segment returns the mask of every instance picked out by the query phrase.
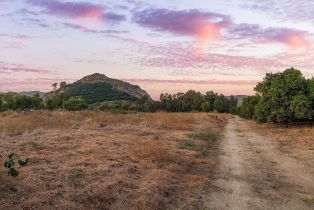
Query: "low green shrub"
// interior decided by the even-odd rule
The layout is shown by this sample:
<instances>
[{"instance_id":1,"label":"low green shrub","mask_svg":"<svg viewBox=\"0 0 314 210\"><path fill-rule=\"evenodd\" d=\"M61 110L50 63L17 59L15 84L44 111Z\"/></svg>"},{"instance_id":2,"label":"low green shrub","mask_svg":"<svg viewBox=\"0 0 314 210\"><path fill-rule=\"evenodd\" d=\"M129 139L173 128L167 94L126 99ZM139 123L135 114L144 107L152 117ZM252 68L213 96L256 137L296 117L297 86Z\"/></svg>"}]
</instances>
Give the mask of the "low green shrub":
<instances>
[{"instance_id":1,"label":"low green shrub","mask_svg":"<svg viewBox=\"0 0 314 210\"><path fill-rule=\"evenodd\" d=\"M14 153L10 153L7 157L7 159L4 163L4 167L8 170L8 175L11 176L15 177L19 175L19 171L15 168L15 164L16 162L21 166L26 166L28 162L28 159L22 160L19 156ZM2 159L2 156L0 156L0 159Z\"/></svg>"},{"instance_id":2,"label":"low green shrub","mask_svg":"<svg viewBox=\"0 0 314 210\"><path fill-rule=\"evenodd\" d=\"M209 129L206 130L196 131L195 131L187 133L187 137L192 138L190 139L203 140L215 140L216 138L215 134Z\"/></svg>"},{"instance_id":3,"label":"low green shrub","mask_svg":"<svg viewBox=\"0 0 314 210\"><path fill-rule=\"evenodd\" d=\"M193 142L189 140L185 139L181 139L180 141L179 139L179 143L178 147L181 149L187 149L194 148L195 146Z\"/></svg>"}]
</instances>

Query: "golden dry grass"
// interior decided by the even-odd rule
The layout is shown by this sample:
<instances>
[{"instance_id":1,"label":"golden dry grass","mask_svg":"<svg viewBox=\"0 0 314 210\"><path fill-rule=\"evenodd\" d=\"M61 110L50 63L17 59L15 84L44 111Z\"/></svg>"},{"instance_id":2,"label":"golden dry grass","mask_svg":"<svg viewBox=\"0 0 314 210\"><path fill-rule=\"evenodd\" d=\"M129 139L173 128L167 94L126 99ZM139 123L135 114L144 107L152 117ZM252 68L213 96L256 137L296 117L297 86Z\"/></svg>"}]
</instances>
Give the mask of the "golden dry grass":
<instances>
[{"instance_id":1,"label":"golden dry grass","mask_svg":"<svg viewBox=\"0 0 314 210\"><path fill-rule=\"evenodd\" d=\"M305 125L303 126L291 126L287 128L283 126L278 125L269 123L263 124L258 124L252 121L249 121L248 124L256 130L263 133L263 134L267 135L284 143L290 144L301 145L305 146L310 147L314 146L314 127Z\"/></svg>"},{"instance_id":2,"label":"golden dry grass","mask_svg":"<svg viewBox=\"0 0 314 210\"><path fill-rule=\"evenodd\" d=\"M278 143L278 148L283 151L289 153L289 155L295 158L300 160L309 166L313 166L312 158L308 158L313 156L314 146L314 127L306 126L290 126L287 128L283 126L278 125L269 123L263 124L258 124L252 121L247 121L247 124L255 131L266 137L269 139Z\"/></svg>"},{"instance_id":3,"label":"golden dry grass","mask_svg":"<svg viewBox=\"0 0 314 210\"><path fill-rule=\"evenodd\" d=\"M193 199L197 199L195 192L199 190L210 181L210 173L216 164L214 155L205 156L200 154L205 150L210 149L215 143L208 141L191 140L196 147L190 148L179 148L180 139L185 139L188 132L206 129L210 129L218 138L229 115L219 114L193 113L143 113L117 114L106 112L90 112L36 111L34 112L10 112L0 114L0 153L3 154L8 151L13 151L30 159L29 166L20 169L20 176L16 178L5 176L0 176L0 209L162 209L172 206L176 206L178 201L183 202ZM4 169L0 167L0 173L5 173Z\"/></svg>"}]
</instances>

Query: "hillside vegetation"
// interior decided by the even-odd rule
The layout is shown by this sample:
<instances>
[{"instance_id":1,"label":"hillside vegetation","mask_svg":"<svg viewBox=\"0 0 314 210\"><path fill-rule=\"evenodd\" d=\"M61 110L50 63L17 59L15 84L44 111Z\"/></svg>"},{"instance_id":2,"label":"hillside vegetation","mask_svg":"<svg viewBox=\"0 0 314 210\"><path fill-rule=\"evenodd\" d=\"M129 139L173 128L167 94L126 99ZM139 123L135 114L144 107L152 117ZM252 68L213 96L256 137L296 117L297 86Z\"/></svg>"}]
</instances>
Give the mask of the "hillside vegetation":
<instances>
[{"instance_id":1,"label":"hillside vegetation","mask_svg":"<svg viewBox=\"0 0 314 210\"><path fill-rule=\"evenodd\" d=\"M60 88L52 92L47 95L48 98L58 93L65 92L68 97L79 97L85 100L89 104L106 101L123 100L129 100L133 101L140 98L145 97L149 100L151 100L150 96L143 90L139 86L130 84L126 82L120 80L112 79L102 74L96 73L85 77L71 84L67 84L64 82L60 83Z\"/></svg>"}]
</instances>

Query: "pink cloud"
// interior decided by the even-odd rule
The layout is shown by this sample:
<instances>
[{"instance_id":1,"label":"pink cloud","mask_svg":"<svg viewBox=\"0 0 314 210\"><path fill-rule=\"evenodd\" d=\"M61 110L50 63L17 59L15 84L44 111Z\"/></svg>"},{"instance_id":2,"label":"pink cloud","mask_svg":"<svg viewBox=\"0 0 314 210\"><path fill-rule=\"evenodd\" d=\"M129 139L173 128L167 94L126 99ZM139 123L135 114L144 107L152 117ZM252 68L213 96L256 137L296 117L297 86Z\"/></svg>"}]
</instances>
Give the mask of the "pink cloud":
<instances>
[{"instance_id":1,"label":"pink cloud","mask_svg":"<svg viewBox=\"0 0 314 210\"><path fill-rule=\"evenodd\" d=\"M253 24L237 24L233 23L230 17L222 14L201 11L199 10L183 10L179 11L163 9L156 9L150 8L133 14L133 21L141 26L158 31L164 31L179 35L190 36L196 37L200 41L204 43L213 40L221 40L223 36L221 32L224 28L226 30L228 39L232 40L237 39L249 39L257 42L282 43L294 49L299 48L305 48L312 44L312 42L309 38L309 32L287 28L278 28L272 27L264 28L259 25Z\"/></svg>"},{"instance_id":2,"label":"pink cloud","mask_svg":"<svg viewBox=\"0 0 314 210\"><path fill-rule=\"evenodd\" d=\"M41 91L51 91L52 87L50 85L56 82L66 81L68 82L72 82L76 81L72 79L60 78L35 78L37 79L32 78L20 79L4 78L0 78L0 91L6 92L11 91L19 92L24 91L38 90Z\"/></svg>"},{"instance_id":3,"label":"pink cloud","mask_svg":"<svg viewBox=\"0 0 314 210\"><path fill-rule=\"evenodd\" d=\"M178 72L177 70L183 71L183 70L187 69L195 71L195 69L206 69L221 68L225 70L235 70L239 71L240 68L250 68L255 69L258 71L262 71L277 68L281 68L285 64L278 60L266 58L258 58L246 56L241 56L231 55L212 53L197 53L192 43L181 44L177 42L171 43L167 43L163 45L155 45L139 42L134 41L129 42L128 40L121 39L121 41L126 41L131 44L137 47L143 56L138 55L137 57L133 58L134 52L131 56L131 60L138 62L141 66L156 67L160 67L172 69L172 71Z\"/></svg>"},{"instance_id":4,"label":"pink cloud","mask_svg":"<svg viewBox=\"0 0 314 210\"><path fill-rule=\"evenodd\" d=\"M234 35L238 38L251 39L255 41L262 42L271 43L275 42L282 43L288 46L293 49L310 47L312 45L312 41L308 38L310 34L308 32L295 29L285 28L276 28L272 27L264 28L258 25L254 24L240 24L238 25L234 25L230 32L231 32L231 40Z\"/></svg>"},{"instance_id":5,"label":"pink cloud","mask_svg":"<svg viewBox=\"0 0 314 210\"><path fill-rule=\"evenodd\" d=\"M18 73L24 72L27 73L32 73L44 75L52 75L57 74L53 71L42 69L30 68L23 66L25 65L16 64L12 64L0 63L0 74Z\"/></svg>"},{"instance_id":6,"label":"pink cloud","mask_svg":"<svg viewBox=\"0 0 314 210\"><path fill-rule=\"evenodd\" d=\"M168 75L175 76L220 76L224 78L237 78L241 77L246 78L261 78L267 73L280 71L292 67L298 68L306 72L314 68L314 64L312 56L314 48L295 51L285 51L290 54L285 53L281 54L261 57L237 55L244 50L247 50L248 46L246 44L243 49L242 43L237 41L232 44L213 44L211 48L234 49L233 53L227 54L220 53L222 54L208 52L202 53L194 53L198 50L194 47L195 42L170 42L162 44L154 44L134 39L128 39L115 35L110 37L125 44L129 48L124 51L119 51L119 55L123 54L123 57L131 63L138 65L146 69L148 67L152 72L154 68L162 68ZM130 47L132 51L128 50Z\"/></svg>"},{"instance_id":7,"label":"pink cloud","mask_svg":"<svg viewBox=\"0 0 314 210\"><path fill-rule=\"evenodd\" d=\"M44 8L44 12L49 14L52 15L61 17L80 18L92 18L110 22L119 22L125 20L125 16L123 15L116 14L112 12L105 12L105 8L103 5L95 4L84 2L63 2L56 0L27 0L30 4Z\"/></svg>"},{"instance_id":8,"label":"pink cloud","mask_svg":"<svg viewBox=\"0 0 314 210\"><path fill-rule=\"evenodd\" d=\"M165 31L180 35L193 36L197 38L203 42L214 40L218 40L222 38L221 31L223 28L227 28L231 23L231 21L229 17L221 14L208 12L204 12L199 10L186 10L178 11L163 9L147 9L142 11L134 13L133 20L138 24L145 27L151 28L158 31Z\"/></svg>"},{"instance_id":9,"label":"pink cloud","mask_svg":"<svg viewBox=\"0 0 314 210\"><path fill-rule=\"evenodd\" d=\"M293 22L297 23L298 22L307 22L312 23L314 16L313 10L314 12L314 1L308 0L288 0L290 1L284 0L262 0L264 1L258 0L240 0L241 4L239 5L243 8L260 12L272 17L276 18L276 20Z\"/></svg>"},{"instance_id":10,"label":"pink cloud","mask_svg":"<svg viewBox=\"0 0 314 210\"><path fill-rule=\"evenodd\" d=\"M18 40L16 41L11 42L7 42L1 47L6 48L21 49L23 47L24 43L22 40Z\"/></svg>"},{"instance_id":11,"label":"pink cloud","mask_svg":"<svg viewBox=\"0 0 314 210\"><path fill-rule=\"evenodd\" d=\"M294 49L301 48L306 48L311 46L312 44L312 42L306 37L307 35L306 33L289 31L287 32L282 34L278 34L278 36L273 38L278 41L286 44L289 46Z\"/></svg>"}]
</instances>

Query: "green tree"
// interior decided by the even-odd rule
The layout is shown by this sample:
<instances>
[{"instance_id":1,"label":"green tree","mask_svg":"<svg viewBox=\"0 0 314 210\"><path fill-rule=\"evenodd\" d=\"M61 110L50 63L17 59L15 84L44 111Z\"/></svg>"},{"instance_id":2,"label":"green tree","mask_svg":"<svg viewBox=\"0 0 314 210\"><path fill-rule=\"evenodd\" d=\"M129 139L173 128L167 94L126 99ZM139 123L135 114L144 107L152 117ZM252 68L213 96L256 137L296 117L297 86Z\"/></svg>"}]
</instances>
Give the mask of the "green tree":
<instances>
[{"instance_id":1,"label":"green tree","mask_svg":"<svg viewBox=\"0 0 314 210\"><path fill-rule=\"evenodd\" d=\"M313 111L311 108L312 104L312 103L309 97L307 97L304 95L297 95L293 97L290 103L290 110L294 118L294 120L299 121L309 120L312 119Z\"/></svg>"},{"instance_id":2,"label":"green tree","mask_svg":"<svg viewBox=\"0 0 314 210\"><path fill-rule=\"evenodd\" d=\"M299 120L310 120L310 116L312 113L312 102L309 100L310 98L309 84L300 71L293 68L291 68L279 73L271 73L267 74L263 81L256 86L255 90L262 98L258 107L255 114L257 119L261 119L260 121L271 121L277 123L284 123L291 122ZM267 115L266 120L265 119L265 115Z\"/></svg>"},{"instance_id":3,"label":"green tree","mask_svg":"<svg viewBox=\"0 0 314 210\"><path fill-rule=\"evenodd\" d=\"M244 98L241 107L239 109L239 113L240 117L248 119L252 119L254 118L255 110L256 105L259 103L260 99L260 97L258 96L249 96Z\"/></svg>"},{"instance_id":4,"label":"green tree","mask_svg":"<svg viewBox=\"0 0 314 210\"><path fill-rule=\"evenodd\" d=\"M237 112L238 102L237 98L231 95L229 99L228 98L229 102L229 108L228 112L233 113L231 114L236 114Z\"/></svg>"},{"instance_id":5,"label":"green tree","mask_svg":"<svg viewBox=\"0 0 314 210\"><path fill-rule=\"evenodd\" d=\"M201 106L201 110L204 112L210 112L211 111L210 102L208 101L204 101Z\"/></svg>"},{"instance_id":6,"label":"green tree","mask_svg":"<svg viewBox=\"0 0 314 210\"><path fill-rule=\"evenodd\" d=\"M64 109L65 107L65 103L68 98L69 98L66 92L62 91L57 93L56 93L52 95L45 100L46 108L52 110L62 108Z\"/></svg>"},{"instance_id":7,"label":"green tree","mask_svg":"<svg viewBox=\"0 0 314 210\"><path fill-rule=\"evenodd\" d=\"M1 111L8 111L9 109L9 105L7 101L2 101Z\"/></svg>"},{"instance_id":8,"label":"green tree","mask_svg":"<svg viewBox=\"0 0 314 210\"><path fill-rule=\"evenodd\" d=\"M307 84L309 91L309 99L311 102L312 106L311 110L312 108L312 113L314 109L314 77L312 78L307 80ZM314 114L313 112L312 119L314 118Z\"/></svg>"},{"instance_id":9,"label":"green tree","mask_svg":"<svg viewBox=\"0 0 314 210\"><path fill-rule=\"evenodd\" d=\"M70 97L72 98L68 98L70 99L66 101L65 102L64 106L66 110L73 111L79 111L85 109L89 108L88 107L88 106L85 100L81 98L75 97Z\"/></svg>"},{"instance_id":10,"label":"green tree","mask_svg":"<svg viewBox=\"0 0 314 210\"><path fill-rule=\"evenodd\" d=\"M204 101L208 102L208 107L207 111L210 112L214 111L214 105L215 101L218 96L217 94L212 91L208 91L204 96Z\"/></svg>"},{"instance_id":11,"label":"green tree","mask_svg":"<svg viewBox=\"0 0 314 210\"><path fill-rule=\"evenodd\" d=\"M224 101L221 97L217 97L215 100L214 105L214 109L218 112L222 113L224 110Z\"/></svg>"}]
</instances>

